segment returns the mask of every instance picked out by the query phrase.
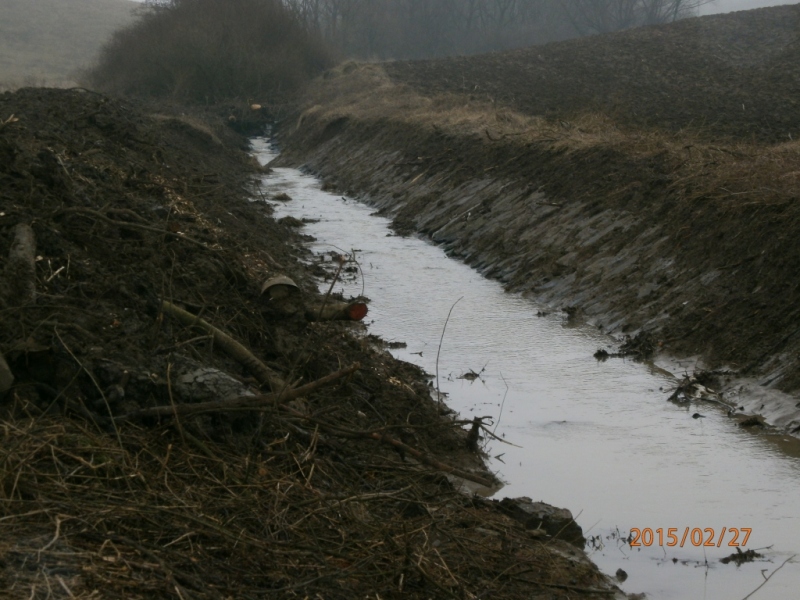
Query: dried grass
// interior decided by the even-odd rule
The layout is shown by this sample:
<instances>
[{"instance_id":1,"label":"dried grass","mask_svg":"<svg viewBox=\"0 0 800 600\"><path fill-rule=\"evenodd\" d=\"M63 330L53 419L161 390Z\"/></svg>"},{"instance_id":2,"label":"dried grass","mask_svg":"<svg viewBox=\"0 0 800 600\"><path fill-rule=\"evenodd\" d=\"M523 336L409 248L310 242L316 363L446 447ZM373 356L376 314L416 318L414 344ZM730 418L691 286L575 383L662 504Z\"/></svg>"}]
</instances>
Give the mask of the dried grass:
<instances>
[{"instance_id":1,"label":"dried grass","mask_svg":"<svg viewBox=\"0 0 800 600\"><path fill-rule=\"evenodd\" d=\"M390 121L418 126L453 136L471 136L480 139L480 143L502 141L520 146L537 145L568 154L599 149L615 152L633 162L658 161L661 171L670 178L669 186L687 200L726 199L736 203L755 202L766 204L800 199L800 140L771 145L731 139L711 142L702 130L669 131L626 127L617 123L608 115L589 113L575 115L568 120L553 120L522 114L467 95L441 94L434 97L421 96L405 84L394 84L380 65L347 63L331 72L328 78L316 81L312 96L315 104L304 113L298 125L310 118L329 122L342 117L353 117L365 122Z\"/></svg>"},{"instance_id":2,"label":"dried grass","mask_svg":"<svg viewBox=\"0 0 800 600\"><path fill-rule=\"evenodd\" d=\"M2 421L2 501L0 511L0 585L9 597L47 598L154 597L206 598L305 597L343 598L364 597L472 597L490 591L493 597L530 598L536 589L558 591L563 581L573 578L589 588L600 581L594 569L578 562L565 574L565 562L520 527L484 503L458 495L444 480L425 475L411 465L368 454L291 420L285 433L272 430L256 453L242 453L207 439L198 445L184 444L171 429L127 426L120 432L122 445L109 435L76 420L39 418ZM537 585L524 584L521 579L538 581Z\"/></svg>"}]
</instances>

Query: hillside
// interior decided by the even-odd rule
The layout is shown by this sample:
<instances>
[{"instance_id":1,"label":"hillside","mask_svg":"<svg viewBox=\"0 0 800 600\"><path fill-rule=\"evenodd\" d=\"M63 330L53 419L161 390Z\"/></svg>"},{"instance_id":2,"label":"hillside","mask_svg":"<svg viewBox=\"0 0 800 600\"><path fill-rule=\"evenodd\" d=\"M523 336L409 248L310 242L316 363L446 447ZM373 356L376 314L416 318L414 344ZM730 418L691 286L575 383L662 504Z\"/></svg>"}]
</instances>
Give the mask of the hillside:
<instances>
[{"instance_id":1,"label":"hillside","mask_svg":"<svg viewBox=\"0 0 800 600\"><path fill-rule=\"evenodd\" d=\"M394 82L406 84L426 96L444 93L467 94L474 100L488 100L521 113L568 120L587 112L602 113L619 123L641 127L702 130L717 135L785 142L800 131L800 4L683 20L669 25L642 28L601 36L593 36L509 52L429 61L388 63L386 69Z\"/></svg>"},{"instance_id":2,"label":"hillside","mask_svg":"<svg viewBox=\"0 0 800 600\"><path fill-rule=\"evenodd\" d=\"M75 70L87 66L94 58L99 49L113 31L131 21L133 10L142 5L128 0L71 0L67 2L60 0L0 0L0 89L17 87L23 85L61 85L69 82Z\"/></svg>"}]
</instances>

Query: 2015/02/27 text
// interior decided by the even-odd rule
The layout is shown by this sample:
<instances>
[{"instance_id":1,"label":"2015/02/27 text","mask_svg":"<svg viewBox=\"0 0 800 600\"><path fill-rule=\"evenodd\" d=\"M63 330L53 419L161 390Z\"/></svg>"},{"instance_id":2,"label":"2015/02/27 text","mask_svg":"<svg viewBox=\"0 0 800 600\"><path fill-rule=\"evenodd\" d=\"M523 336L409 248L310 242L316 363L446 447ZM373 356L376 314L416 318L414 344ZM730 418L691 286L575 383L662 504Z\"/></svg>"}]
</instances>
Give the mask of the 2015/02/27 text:
<instances>
[{"instance_id":1,"label":"2015/02/27 text","mask_svg":"<svg viewBox=\"0 0 800 600\"><path fill-rule=\"evenodd\" d=\"M685 527L679 536L679 528L659 528L655 529L649 528L631 528L629 542L631 547L648 547L654 545L672 547L678 546L683 547L688 543L693 546L722 547L727 535L728 540L726 545L732 547L745 547L753 528L733 528L722 527L719 531L714 528L695 528Z\"/></svg>"}]
</instances>

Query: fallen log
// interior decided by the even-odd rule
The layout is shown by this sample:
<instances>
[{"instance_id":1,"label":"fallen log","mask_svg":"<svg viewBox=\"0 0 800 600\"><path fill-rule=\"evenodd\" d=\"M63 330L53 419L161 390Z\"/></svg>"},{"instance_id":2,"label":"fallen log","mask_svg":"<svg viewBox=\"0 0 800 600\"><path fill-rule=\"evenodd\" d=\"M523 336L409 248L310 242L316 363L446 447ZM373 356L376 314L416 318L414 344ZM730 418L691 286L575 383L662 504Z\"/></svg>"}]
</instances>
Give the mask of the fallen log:
<instances>
[{"instance_id":1,"label":"fallen log","mask_svg":"<svg viewBox=\"0 0 800 600\"><path fill-rule=\"evenodd\" d=\"M360 321L368 314L368 308L365 302L359 301L346 302L330 301L324 304L313 305L306 308L305 315L307 320L312 321L319 321L342 320Z\"/></svg>"},{"instance_id":2,"label":"fallen log","mask_svg":"<svg viewBox=\"0 0 800 600\"><path fill-rule=\"evenodd\" d=\"M188 327L196 327L211 335L215 343L252 373L260 383L268 385L273 392L278 392L290 387L288 383L256 357L246 348L232 337L218 329L198 316L182 309L167 301L162 301L162 308L165 313L174 317Z\"/></svg>"},{"instance_id":3,"label":"fallen log","mask_svg":"<svg viewBox=\"0 0 800 600\"><path fill-rule=\"evenodd\" d=\"M5 299L9 306L19 306L35 302L36 296L35 260L36 248L34 232L28 224L18 224L15 229L15 236L8 254L8 260L4 269L5 287Z\"/></svg>"},{"instance_id":4,"label":"fallen log","mask_svg":"<svg viewBox=\"0 0 800 600\"><path fill-rule=\"evenodd\" d=\"M115 421L124 421L139 418L161 416L188 416L211 412L240 411L245 410L260 411L269 405L284 404L294 399L307 395L357 371L360 367L360 363L356 363L346 368L339 370L307 384L296 388L285 388L276 393L253 396L242 396L225 400L210 401L192 404L177 404L163 405L134 411L114 418Z\"/></svg>"}]
</instances>

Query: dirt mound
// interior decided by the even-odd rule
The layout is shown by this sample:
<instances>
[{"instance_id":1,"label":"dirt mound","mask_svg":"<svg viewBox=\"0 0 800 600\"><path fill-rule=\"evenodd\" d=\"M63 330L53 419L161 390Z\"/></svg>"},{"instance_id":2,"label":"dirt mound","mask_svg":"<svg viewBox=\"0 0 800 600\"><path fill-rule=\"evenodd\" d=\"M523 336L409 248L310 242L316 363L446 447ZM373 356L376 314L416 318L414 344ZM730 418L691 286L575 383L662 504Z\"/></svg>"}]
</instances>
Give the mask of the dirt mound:
<instances>
[{"instance_id":1,"label":"dirt mound","mask_svg":"<svg viewBox=\"0 0 800 600\"><path fill-rule=\"evenodd\" d=\"M268 204L249 201L258 167L237 147L243 140L220 128L183 115L148 116L135 106L82 90L26 90L0 96L0 250L4 257L0 344L14 382L0 399L0 587L7 597L263 598L268 597L463 597L472 593L501 598L582 597L609 585L573 546L526 529L494 503L462 496L447 477L491 482L477 455L466 453L462 423L441 417L422 373L375 348L354 323L306 321L302 312L281 311L261 296L261 283L270 276L291 274L307 302L319 301L310 273L299 261L298 235L271 219Z\"/></svg>"},{"instance_id":2,"label":"dirt mound","mask_svg":"<svg viewBox=\"0 0 800 600\"><path fill-rule=\"evenodd\" d=\"M765 141L787 141L800 135L800 5L789 5L750 11L688 19L676 23L566 41L509 52L427 61L388 63L385 68L394 81L408 85L426 95L453 93L489 101L522 113L569 121L586 112L600 112L625 125L662 128L674 131L688 128L710 134Z\"/></svg>"}]
</instances>

